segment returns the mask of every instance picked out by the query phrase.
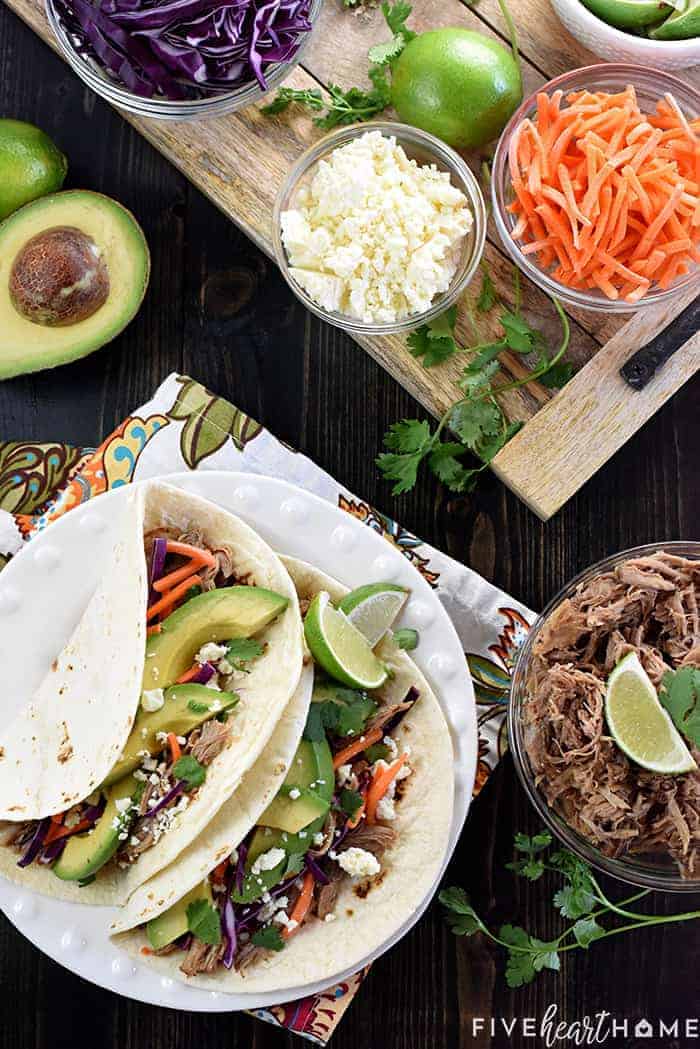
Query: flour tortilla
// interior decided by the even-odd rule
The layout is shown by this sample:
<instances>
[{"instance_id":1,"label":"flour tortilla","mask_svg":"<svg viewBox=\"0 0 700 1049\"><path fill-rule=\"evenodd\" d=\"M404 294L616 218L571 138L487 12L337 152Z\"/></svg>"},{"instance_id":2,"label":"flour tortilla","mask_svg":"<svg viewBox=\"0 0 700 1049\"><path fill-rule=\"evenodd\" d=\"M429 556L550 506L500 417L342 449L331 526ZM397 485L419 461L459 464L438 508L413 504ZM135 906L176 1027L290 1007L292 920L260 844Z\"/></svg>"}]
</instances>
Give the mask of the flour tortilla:
<instances>
[{"instance_id":1,"label":"flour tortilla","mask_svg":"<svg viewBox=\"0 0 700 1049\"><path fill-rule=\"evenodd\" d=\"M166 976L206 989L235 993L281 991L326 979L331 982L338 973L359 964L407 921L436 882L447 849L452 818L454 785L453 754L448 726L430 686L408 655L387 640L378 651L396 675L379 691L388 704L402 700L412 685L419 689L420 697L394 734L400 744L409 744L412 774L405 782L405 793L396 807L397 817L393 824L399 836L397 845L382 857L382 874L364 899L359 898L350 879L343 882L335 912L338 918L329 924L315 920L305 925L283 950L243 975L220 968L214 974L187 978L181 971L182 951L163 956L140 954L147 941L143 924L165 910L196 885L245 834L255 823L254 818L244 825L236 810L237 795L222 809L216 822L221 835L210 843L208 857L205 848L195 848L150 882L119 917L113 924L114 942L142 963ZM336 602L347 589L308 564L284 558L302 601L325 589Z\"/></svg>"},{"instance_id":2,"label":"flour tortilla","mask_svg":"<svg viewBox=\"0 0 700 1049\"><path fill-rule=\"evenodd\" d=\"M8 725L0 728L0 819L19 821L37 819L63 811L89 795L105 777L119 757L131 729L140 698L140 680L144 657L147 582L141 523L143 511L142 492L130 493L118 530L119 537L103 576L74 631L29 702ZM41 609L37 609L37 633L41 632Z\"/></svg>"},{"instance_id":3,"label":"flour tortilla","mask_svg":"<svg viewBox=\"0 0 700 1049\"><path fill-rule=\"evenodd\" d=\"M231 552L236 576L287 597L289 604L283 614L256 636L265 644L265 651L234 686L242 698L230 715L234 738L207 768L207 778L183 812L178 813L160 840L123 871L113 864L98 873L94 882L84 887L57 878L50 869L34 864L23 870L17 867L17 852L6 847L0 850L0 873L11 880L53 897L94 904L121 904L147 880L169 865L207 826L257 760L300 683L304 650L303 629L296 592L283 563L260 537L242 521L208 501L156 481L145 486L142 527L138 539L143 546L143 534L170 528L181 534L197 528L210 548L225 547ZM141 630L145 615L145 603L141 615L130 623L130 630ZM307 708L310 701L311 685L302 689ZM139 696L143 663L143 642L138 673ZM116 755L122 750L124 737Z\"/></svg>"}]
</instances>

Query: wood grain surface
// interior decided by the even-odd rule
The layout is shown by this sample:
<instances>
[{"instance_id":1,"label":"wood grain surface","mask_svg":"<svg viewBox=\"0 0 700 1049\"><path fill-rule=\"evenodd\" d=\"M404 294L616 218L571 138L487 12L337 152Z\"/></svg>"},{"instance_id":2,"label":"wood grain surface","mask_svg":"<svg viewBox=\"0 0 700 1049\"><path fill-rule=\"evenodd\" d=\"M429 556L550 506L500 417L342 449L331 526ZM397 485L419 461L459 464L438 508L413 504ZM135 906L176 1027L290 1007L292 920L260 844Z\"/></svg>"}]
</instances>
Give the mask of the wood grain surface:
<instances>
[{"instance_id":1,"label":"wood grain surface","mask_svg":"<svg viewBox=\"0 0 700 1049\"><path fill-rule=\"evenodd\" d=\"M438 486L424 479L411 495L392 501L373 464L384 432L395 419L420 413L420 405L345 335L318 322L299 306L271 261L118 116L100 101L7 10L0 6L0 114L39 123L70 157L69 187L86 187L113 195L139 214L152 250L154 272L144 306L134 323L110 346L73 366L0 383L0 439L66 440L94 446L172 370L186 371L237 403L356 492L535 609L541 606L576 572L605 555L637 543L668 538L699 538L700 498L698 379L691 380L549 523L542 523L494 476L485 477L473 497L448 498ZM376 965L330 1044L338 1049L542 1049L542 1040L506 1034L500 1022L542 1015L553 1003L570 1022L606 1009L620 1019L696 1017L700 943L699 926L665 926L613 940L567 956L561 974L546 973L529 987L509 992L503 978L503 955L480 939L459 940L447 931L435 904L414 931ZM98 989L40 954L0 915L0 1048L11 1049L290 1049L303 1043L244 1015L199 1015L145 1006ZM518 922L546 938L557 928L549 900L555 885L522 883L507 870L514 832L539 829L508 760L495 772L472 811L445 883L467 885L481 913L493 923ZM690 1049L697 1042L674 1039L636 1041L631 1034L608 1043L616 1049ZM495 1035L471 1033L474 1018L494 1019ZM658 913L682 909L677 900L654 898ZM684 898L682 906L700 907L700 899Z\"/></svg>"},{"instance_id":2,"label":"wood grain surface","mask_svg":"<svg viewBox=\"0 0 700 1049\"><path fill-rule=\"evenodd\" d=\"M270 224L274 198L291 164L320 134L307 115L288 112L275 119L263 116L258 105L232 115L204 122L177 124L127 117L133 125L254 240L265 253L272 254ZM566 407L557 413L548 413L532 435L503 450L494 461L494 469L543 520L554 513L593 471L575 468L578 434L563 440L561 428L550 435L546 427L567 417ZM303 89L334 81L346 87L367 82L367 48L387 33L377 4L351 13L337 0L327 0L302 68L296 68L287 83ZM646 324L570 308L573 335L567 357L581 370L580 388L600 393L604 412L606 388L615 382L614 355L605 358L590 372L586 364L616 332L630 353L646 343L648 331L657 330L682 308L677 304L645 310ZM547 0L524 0L517 4L516 15L520 33L526 95L559 72L598 61L563 29ZM358 342L434 415L440 417L455 399L465 355L458 355L441 367L427 370L408 352L404 335L378 338L357 337ZM472 8L460 0L414 0L412 22L417 29L458 24L506 39L506 33L497 0L485 0ZM628 421L626 427L606 426L596 436L596 464L604 463L687 377L688 369L670 370L657 398L641 397L626 389L618 390L618 407ZM558 322L550 301L534 285L524 280L523 313L544 332L553 347L559 338ZM528 422L553 395L537 383L501 395L507 418ZM512 269L491 219L485 256L503 301L512 301ZM6 0L9 6L54 47L41 0ZM506 377L521 379L526 371L518 356L505 353L500 357ZM537 440L543 481L534 475L525 451ZM473 340L464 308L458 322L458 335L466 346ZM483 324L485 339L501 332L495 316ZM465 301L472 303L479 291L476 287L465 294ZM481 156L469 157L478 172ZM700 83L697 72L687 76Z\"/></svg>"}]
</instances>

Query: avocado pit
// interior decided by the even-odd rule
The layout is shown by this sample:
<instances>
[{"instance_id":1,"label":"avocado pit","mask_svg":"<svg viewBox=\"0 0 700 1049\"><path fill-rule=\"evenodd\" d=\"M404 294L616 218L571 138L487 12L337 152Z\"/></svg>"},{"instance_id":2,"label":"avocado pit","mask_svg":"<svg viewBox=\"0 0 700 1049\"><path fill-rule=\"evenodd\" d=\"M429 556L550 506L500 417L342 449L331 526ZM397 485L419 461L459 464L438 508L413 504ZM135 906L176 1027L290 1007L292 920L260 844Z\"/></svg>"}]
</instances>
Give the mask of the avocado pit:
<instances>
[{"instance_id":1,"label":"avocado pit","mask_svg":"<svg viewBox=\"0 0 700 1049\"><path fill-rule=\"evenodd\" d=\"M17 313L33 323L49 327L60 327L76 324L92 316L108 299L110 288L109 272L99 248L91 238L76 227L68 226L56 226L40 232L27 241L15 258L9 277L9 292L11 301Z\"/></svg>"}]
</instances>

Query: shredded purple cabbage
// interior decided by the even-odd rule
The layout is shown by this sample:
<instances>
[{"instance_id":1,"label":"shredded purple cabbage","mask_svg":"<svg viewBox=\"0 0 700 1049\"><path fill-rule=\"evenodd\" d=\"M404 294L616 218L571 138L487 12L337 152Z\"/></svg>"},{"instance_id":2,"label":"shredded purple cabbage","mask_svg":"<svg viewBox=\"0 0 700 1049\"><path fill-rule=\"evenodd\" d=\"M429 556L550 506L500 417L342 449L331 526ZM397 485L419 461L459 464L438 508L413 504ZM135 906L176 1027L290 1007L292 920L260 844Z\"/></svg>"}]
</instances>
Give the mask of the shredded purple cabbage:
<instances>
[{"instance_id":1,"label":"shredded purple cabbage","mask_svg":"<svg viewBox=\"0 0 700 1049\"><path fill-rule=\"evenodd\" d=\"M310 853L306 853L305 860L306 868L312 873L314 880L320 884L325 885L329 883L329 878L322 869L314 857Z\"/></svg>"},{"instance_id":2,"label":"shredded purple cabbage","mask_svg":"<svg viewBox=\"0 0 700 1049\"><path fill-rule=\"evenodd\" d=\"M190 684L206 684L214 675L216 671L214 666L208 662L201 665L200 669L194 677L190 679Z\"/></svg>"},{"instance_id":3,"label":"shredded purple cabbage","mask_svg":"<svg viewBox=\"0 0 700 1049\"><path fill-rule=\"evenodd\" d=\"M68 835L51 842L44 848L38 862L47 865L57 860L63 851L68 840Z\"/></svg>"},{"instance_id":4,"label":"shredded purple cabbage","mask_svg":"<svg viewBox=\"0 0 700 1049\"><path fill-rule=\"evenodd\" d=\"M234 961L237 945L237 941L236 922L234 908L231 898L227 896L223 909L222 918L222 925L224 934L226 938L226 945L222 961L224 966L228 969L232 968Z\"/></svg>"},{"instance_id":5,"label":"shredded purple cabbage","mask_svg":"<svg viewBox=\"0 0 700 1049\"><path fill-rule=\"evenodd\" d=\"M43 844L44 839L49 828L51 821L48 816L39 821L35 830L19 860L17 862L17 866L24 868L30 865L37 856Z\"/></svg>"},{"instance_id":6,"label":"shredded purple cabbage","mask_svg":"<svg viewBox=\"0 0 700 1049\"><path fill-rule=\"evenodd\" d=\"M145 816L147 818L154 816L163 809L167 807L171 802L175 798L183 792L186 784L184 780L179 780L158 802L153 808L149 809Z\"/></svg>"},{"instance_id":7,"label":"shredded purple cabbage","mask_svg":"<svg viewBox=\"0 0 700 1049\"><path fill-rule=\"evenodd\" d=\"M243 885L245 877L245 864L248 852L248 847L246 843L241 843L238 849L238 856L236 868L234 885L237 893L241 893L243 889Z\"/></svg>"},{"instance_id":8,"label":"shredded purple cabbage","mask_svg":"<svg viewBox=\"0 0 700 1049\"><path fill-rule=\"evenodd\" d=\"M171 100L194 99L225 92L256 81L262 90L267 90L266 71L270 65L290 62L298 51L303 35L311 30L310 11L312 0L100 0L54 0L59 19L81 55L93 59L128 89L143 97L161 96ZM156 561L157 538L154 542L154 566ZM151 572L151 582L160 577Z\"/></svg>"}]
</instances>

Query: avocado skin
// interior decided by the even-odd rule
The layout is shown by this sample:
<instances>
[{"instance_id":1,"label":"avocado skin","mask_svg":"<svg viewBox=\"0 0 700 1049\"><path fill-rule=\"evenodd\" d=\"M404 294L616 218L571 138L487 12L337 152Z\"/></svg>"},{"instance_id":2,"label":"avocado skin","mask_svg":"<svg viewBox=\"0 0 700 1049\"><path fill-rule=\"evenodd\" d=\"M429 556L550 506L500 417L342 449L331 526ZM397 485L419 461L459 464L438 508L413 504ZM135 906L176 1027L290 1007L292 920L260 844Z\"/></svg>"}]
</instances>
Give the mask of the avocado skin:
<instances>
[{"instance_id":1,"label":"avocado skin","mask_svg":"<svg viewBox=\"0 0 700 1049\"><path fill-rule=\"evenodd\" d=\"M163 750L163 743L157 740L156 735L160 732L172 732L176 735L185 736L195 728L224 710L230 710L237 704L239 697L234 693L213 690L203 685L189 683L170 687L165 690L163 707L154 712L139 711L121 756L102 784L104 788L119 781L139 766L143 759L143 751L147 749L152 756ZM199 706L207 708L203 710L191 709Z\"/></svg>"},{"instance_id":2,"label":"avocado skin","mask_svg":"<svg viewBox=\"0 0 700 1049\"><path fill-rule=\"evenodd\" d=\"M85 357L114 339L130 322L139 310L147 288L150 274L150 254L144 234L132 213L116 201L102 194L84 190L68 190L43 196L19 208L0 224L0 332L0 380L58 366ZM9 271L19 251L30 238L46 230L65 225L73 226L92 238L105 255L110 277L110 291L105 303L95 314L81 322L61 328L53 328L33 323L20 315L12 304L9 293Z\"/></svg>"},{"instance_id":3,"label":"avocado skin","mask_svg":"<svg viewBox=\"0 0 700 1049\"><path fill-rule=\"evenodd\" d=\"M104 811L91 832L75 835L68 840L62 853L52 868L52 872L62 880L73 881L81 881L97 873L111 858L119 847L119 830L113 827L113 820L119 814L116 805L117 799L133 798L141 793L143 785L130 775L117 782L108 793Z\"/></svg>"},{"instance_id":4,"label":"avocado skin","mask_svg":"<svg viewBox=\"0 0 700 1049\"><path fill-rule=\"evenodd\" d=\"M148 639L144 666L143 689L150 690L171 685L192 666L196 654L206 642L224 642L236 637L250 637L257 633L279 616L287 607L288 599L272 591L260 587L232 586L203 593L193 597L164 620L161 631Z\"/></svg>"},{"instance_id":5,"label":"avocado skin","mask_svg":"<svg viewBox=\"0 0 700 1049\"><path fill-rule=\"evenodd\" d=\"M146 935L153 950L159 950L188 932L188 925L187 910L190 904L198 900L203 899L213 906L213 899L209 881L205 880L189 892L166 911L149 921L146 926Z\"/></svg>"}]
</instances>

